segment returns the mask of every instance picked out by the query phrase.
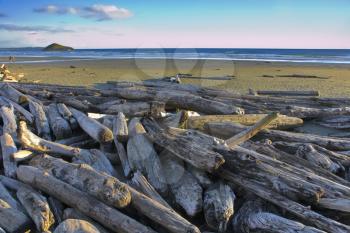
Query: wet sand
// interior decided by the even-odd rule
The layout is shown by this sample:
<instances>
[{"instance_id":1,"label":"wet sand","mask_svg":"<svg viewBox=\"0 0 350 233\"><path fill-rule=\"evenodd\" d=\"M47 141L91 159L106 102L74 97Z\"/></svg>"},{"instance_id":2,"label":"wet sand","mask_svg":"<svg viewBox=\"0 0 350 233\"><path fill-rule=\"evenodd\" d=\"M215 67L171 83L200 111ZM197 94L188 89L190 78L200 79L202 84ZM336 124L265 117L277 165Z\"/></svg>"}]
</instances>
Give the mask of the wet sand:
<instances>
[{"instance_id":1,"label":"wet sand","mask_svg":"<svg viewBox=\"0 0 350 233\"><path fill-rule=\"evenodd\" d=\"M45 83L50 83L76 85L92 85L110 80L138 81L153 78L157 78L176 75L177 73L193 75L182 79L183 83L188 83L197 84L205 86L229 89L241 93L247 93L249 88L257 90L319 90L322 96L350 97L350 65L332 64L316 64L273 62L235 61L203 60L172 60L150 59L117 59L81 60L74 58L67 61L59 61L63 58L48 58L55 61L48 63L21 64L20 61L39 61L46 58L17 58L17 62L8 64L9 70L14 73L24 73L25 77L25 81L33 81ZM0 58L0 63L4 61L8 61L7 58Z\"/></svg>"}]
</instances>

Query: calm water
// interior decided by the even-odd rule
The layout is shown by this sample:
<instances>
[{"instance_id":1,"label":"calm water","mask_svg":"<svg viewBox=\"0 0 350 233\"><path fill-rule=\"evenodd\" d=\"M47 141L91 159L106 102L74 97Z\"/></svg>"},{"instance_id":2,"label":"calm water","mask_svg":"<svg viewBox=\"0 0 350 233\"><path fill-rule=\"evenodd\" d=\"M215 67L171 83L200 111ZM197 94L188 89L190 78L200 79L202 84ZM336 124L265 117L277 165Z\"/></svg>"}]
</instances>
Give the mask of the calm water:
<instances>
[{"instance_id":1,"label":"calm water","mask_svg":"<svg viewBox=\"0 0 350 233\"><path fill-rule=\"evenodd\" d=\"M0 56L31 57L42 57L41 62L53 62L51 61L45 60L45 57L61 57L65 58L100 59L117 58L121 59L126 58L140 58L147 59L158 58L191 59L236 60L267 61L292 62L342 64L350 64L350 50L329 50L313 49L309 50L305 49L79 49L68 52L45 52L40 49L42 48L19 48L17 49L0 49Z\"/></svg>"}]
</instances>

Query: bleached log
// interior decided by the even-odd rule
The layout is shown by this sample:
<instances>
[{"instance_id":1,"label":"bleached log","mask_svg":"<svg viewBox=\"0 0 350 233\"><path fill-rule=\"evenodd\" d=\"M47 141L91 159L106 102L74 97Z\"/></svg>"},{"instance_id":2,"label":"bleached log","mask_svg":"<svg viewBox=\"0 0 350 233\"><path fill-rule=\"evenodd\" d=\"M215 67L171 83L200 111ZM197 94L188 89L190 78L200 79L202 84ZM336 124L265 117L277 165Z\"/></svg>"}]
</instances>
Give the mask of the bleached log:
<instances>
[{"instance_id":1,"label":"bleached log","mask_svg":"<svg viewBox=\"0 0 350 233\"><path fill-rule=\"evenodd\" d=\"M23 115L27 121L31 124L34 122L34 116L28 111L23 107L15 102L3 96L1 96L1 102L7 103L12 105L16 111L17 111Z\"/></svg>"},{"instance_id":2,"label":"bleached log","mask_svg":"<svg viewBox=\"0 0 350 233\"><path fill-rule=\"evenodd\" d=\"M0 110L0 114L3 122L3 133L5 133L9 134L13 137L16 137L17 133L17 126L16 117L14 113L14 109L12 105L11 104L7 106L1 106Z\"/></svg>"},{"instance_id":3,"label":"bleached log","mask_svg":"<svg viewBox=\"0 0 350 233\"><path fill-rule=\"evenodd\" d=\"M114 140L116 140L120 142L127 142L128 138L128 128L126 119L124 114L122 113L124 112L119 112L117 116L115 118L113 122L113 128Z\"/></svg>"},{"instance_id":4,"label":"bleached log","mask_svg":"<svg viewBox=\"0 0 350 233\"><path fill-rule=\"evenodd\" d=\"M94 225L87 221L78 219L68 219L60 223L60 224L54 231L53 233L101 233Z\"/></svg>"},{"instance_id":5,"label":"bleached log","mask_svg":"<svg viewBox=\"0 0 350 233\"><path fill-rule=\"evenodd\" d=\"M221 182L217 182L211 186L204 192L203 205L203 210L206 222L212 229L221 232L226 232L227 225L234 212L234 205L235 195L232 190L229 186Z\"/></svg>"},{"instance_id":6,"label":"bleached log","mask_svg":"<svg viewBox=\"0 0 350 233\"><path fill-rule=\"evenodd\" d=\"M16 191L21 187L24 185L24 186L27 185L15 179L10 178L6 176L0 175L0 180L1 182L6 188Z\"/></svg>"},{"instance_id":7,"label":"bleached log","mask_svg":"<svg viewBox=\"0 0 350 233\"><path fill-rule=\"evenodd\" d=\"M48 119L47 118L44 109L42 105L33 101L30 101L29 104L30 111L34 116L36 129L39 136L45 139L49 140L53 139L51 137L51 133Z\"/></svg>"},{"instance_id":8,"label":"bleached log","mask_svg":"<svg viewBox=\"0 0 350 233\"><path fill-rule=\"evenodd\" d=\"M169 127L180 128L184 128L188 121L188 111L181 110L173 114L169 114L163 118L159 119L158 121L162 127Z\"/></svg>"},{"instance_id":9,"label":"bleached log","mask_svg":"<svg viewBox=\"0 0 350 233\"><path fill-rule=\"evenodd\" d=\"M24 212L24 210L20 203L14 198L13 197L6 188L3 184L1 179L0 186L0 200L2 200L7 203L13 208L21 212Z\"/></svg>"},{"instance_id":10,"label":"bleached log","mask_svg":"<svg viewBox=\"0 0 350 233\"><path fill-rule=\"evenodd\" d=\"M161 155L161 164L164 169L164 173L167 183L169 184L170 190L174 196L176 203L182 207L185 211L187 215L193 217L202 211L202 206L203 202L202 197L202 188L194 177L189 172L185 170L183 161L175 156L169 151L164 151Z\"/></svg>"},{"instance_id":11,"label":"bleached log","mask_svg":"<svg viewBox=\"0 0 350 233\"><path fill-rule=\"evenodd\" d=\"M350 199L338 199L326 198L322 198L319 203L319 206L325 208L339 211L344 212L350 213Z\"/></svg>"},{"instance_id":12,"label":"bleached log","mask_svg":"<svg viewBox=\"0 0 350 233\"><path fill-rule=\"evenodd\" d=\"M72 186L57 179L45 171L29 166L20 166L17 171L17 177L22 181L54 197L69 206L76 209L100 223L107 228L114 232L128 232L132 233L136 232L151 233L156 233L153 230L143 225L131 218L123 214L117 210L106 205L88 194L77 189Z\"/></svg>"},{"instance_id":13,"label":"bleached log","mask_svg":"<svg viewBox=\"0 0 350 233\"><path fill-rule=\"evenodd\" d=\"M2 83L0 86L0 94L5 97L19 104L23 104L28 102L29 101L28 97L17 90L9 84L7 83Z\"/></svg>"},{"instance_id":14,"label":"bleached log","mask_svg":"<svg viewBox=\"0 0 350 233\"><path fill-rule=\"evenodd\" d=\"M78 122L80 127L90 136L97 141L101 143L105 143L109 142L113 140L113 134L111 130L97 121L91 118L90 118L83 113L73 108L69 108L69 109L72 113L74 117Z\"/></svg>"},{"instance_id":15,"label":"bleached log","mask_svg":"<svg viewBox=\"0 0 350 233\"><path fill-rule=\"evenodd\" d=\"M142 193L148 197L168 208L171 209L173 208L164 200L154 188L148 181L141 173L142 172L136 171L138 172L133 173L132 177L128 182L129 185L141 193Z\"/></svg>"},{"instance_id":16,"label":"bleached log","mask_svg":"<svg viewBox=\"0 0 350 233\"><path fill-rule=\"evenodd\" d=\"M330 128L343 130L345 129L349 129L350 127L350 116L342 115L338 116L336 116L323 118L319 121L317 121L317 124Z\"/></svg>"},{"instance_id":17,"label":"bleached log","mask_svg":"<svg viewBox=\"0 0 350 233\"><path fill-rule=\"evenodd\" d=\"M204 189L208 188L212 183L213 183L211 179L209 178L208 173L193 166L189 164L185 164L187 165L187 170L193 175L203 188Z\"/></svg>"},{"instance_id":18,"label":"bleached log","mask_svg":"<svg viewBox=\"0 0 350 233\"><path fill-rule=\"evenodd\" d=\"M111 106L107 109L104 112L108 114L118 114L119 112L123 112L126 116L131 117L138 117L151 115L154 116L159 116L161 112L164 112L164 103L163 105L158 103L159 102L126 102L124 103L116 104Z\"/></svg>"},{"instance_id":19,"label":"bleached log","mask_svg":"<svg viewBox=\"0 0 350 233\"><path fill-rule=\"evenodd\" d=\"M130 192L126 186L126 185L113 178L107 178L101 175L91 167L86 164L77 165L66 162L64 160L51 157L47 155L39 155L32 159L30 164L38 168L46 170L51 170L56 178L68 183L74 187L80 190L88 193L103 202L109 205L113 206L117 208L122 208L126 206L130 203L131 199Z\"/></svg>"},{"instance_id":20,"label":"bleached log","mask_svg":"<svg viewBox=\"0 0 350 233\"><path fill-rule=\"evenodd\" d=\"M69 122L72 130L74 130L78 128L78 123L71 112L65 104L61 103L57 103L57 108L59 112L64 119Z\"/></svg>"},{"instance_id":21,"label":"bleached log","mask_svg":"<svg viewBox=\"0 0 350 233\"><path fill-rule=\"evenodd\" d=\"M31 159L34 155L35 154L31 151L27 150L20 150L12 154L13 161L14 160L17 164L17 162L21 162Z\"/></svg>"},{"instance_id":22,"label":"bleached log","mask_svg":"<svg viewBox=\"0 0 350 233\"><path fill-rule=\"evenodd\" d=\"M285 111L282 112L285 114L291 116L302 118L321 118L330 116L350 114L350 107L330 108L314 108L295 106L288 106Z\"/></svg>"},{"instance_id":23,"label":"bleached log","mask_svg":"<svg viewBox=\"0 0 350 233\"><path fill-rule=\"evenodd\" d=\"M149 119L144 119L143 123L147 131L147 136L155 143L164 148L165 148L181 159L200 169L205 170L211 172L215 170L221 166L225 161L223 157L219 154L213 151L208 150L193 140L192 135L197 133L195 132L187 133L187 131L181 133L173 132L170 128L166 129L162 129L157 123Z\"/></svg>"},{"instance_id":24,"label":"bleached log","mask_svg":"<svg viewBox=\"0 0 350 233\"><path fill-rule=\"evenodd\" d=\"M341 151L344 150L350 150L350 141L344 139L332 137L322 136L310 134L303 133L298 133L276 130L269 130L265 129L258 134L275 141L286 141L291 142L312 143L331 150ZM206 124L206 131L211 135L216 136L222 138L228 138L229 136L240 132L247 127L241 125L229 123L213 123L211 122Z\"/></svg>"},{"instance_id":25,"label":"bleached log","mask_svg":"<svg viewBox=\"0 0 350 233\"><path fill-rule=\"evenodd\" d=\"M234 231L238 233L260 232L283 233L290 233L294 232L307 233L325 233L325 231L320 230L313 227L305 226L304 224L291 220L281 217L271 212L270 211L266 204L265 204L259 199L253 201L249 201L245 202L235 215L232 222Z\"/></svg>"},{"instance_id":26,"label":"bleached log","mask_svg":"<svg viewBox=\"0 0 350 233\"><path fill-rule=\"evenodd\" d=\"M241 132L226 140L225 141L228 147L232 148L237 145L238 145L243 142L248 140L252 137L254 136L272 121L278 117L278 114L276 113L271 113L260 120L252 126Z\"/></svg>"},{"instance_id":27,"label":"bleached log","mask_svg":"<svg viewBox=\"0 0 350 233\"><path fill-rule=\"evenodd\" d=\"M111 175L116 175L116 172L107 158L103 153L95 149L90 150L73 147L64 145L46 140L39 137L29 131L25 122L21 120L19 128L19 139L23 146L27 147L35 151L45 153L49 153L63 155L73 159L77 163L86 163L90 165L99 171L105 172Z\"/></svg>"},{"instance_id":28,"label":"bleached log","mask_svg":"<svg viewBox=\"0 0 350 233\"><path fill-rule=\"evenodd\" d=\"M209 122L230 122L239 123L243 125L248 126L253 125L268 115L264 114L245 114L243 115L213 115L195 116L189 117L185 123L187 129L193 129L204 130L204 125ZM268 124L265 128L272 129L286 129L300 126L303 124L303 120L299 118L294 117L290 117L283 115L278 115L278 117Z\"/></svg>"},{"instance_id":29,"label":"bleached log","mask_svg":"<svg viewBox=\"0 0 350 233\"><path fill-rule=\"evenodd\" d=\"M38 231L41 232L50 232L49 230L52 225L53 225L55 221L46 198L39 193L33 189L25 187L21 187L17 192L17 196L21 203L24 207L31 218L34 222Z\"/></svg>"},{"instance_id":30,"label":"bleached log","mask_svg":"<svg viewBox=\"0 0 350 233\"><path fill-rule=\"evenodd\" d=\"M266 200L274 204L298 217L307 223L320 229L326 232L345 233L350 231L350 226L348 226L328 218L311 210L309 208L291 200L286 197L254 183L246 179L242 179L227 171L222 170L220 174L221 177L253 193L261 198Z\"/></svg>"},{"instance_id":31,"label":"bleached log","mask_svg":"<svg viewBox=\"0 0 350 233\"><path fill-rule=\"evenodd\" d=\"M145 135L145 131L142 125L138 119L133 119L129 125L129 139L127 143L127 156L129 163L130 167L134 172L139 171L146 176L151 185L160 193L163 194L167 192L167 186L164 178L163 171L162 167L161 167L158 155L154 148L152 143Z\"/></svg>"},{"instance_id":32,"label":"bleached log","mask_svg":"<svg viewBox=\"0 0 350 233\"><path fill-rule=\"evenodd\" d=\"M16 178L16 173L17 165L14 159L13 158L13 154L17 152L17 148L10 134L6 133L4 133L0 138L2 151L3 163L4 171L5 175L12 178Z\"/></svg>"},{"instance_id":33,"label":"bleached log","mask_svg":"<svg viewBox=\"0 0 350 233\"><path fill-rule=\"evenodd\" d=\"M57 107L55 103L53 103L49 105L47 109L47 115L49 120L50 128L51 128L56 140L69 137L72 135L72 131L69 124L59 113L57 109Z\"/></svg>"}]
</instances>

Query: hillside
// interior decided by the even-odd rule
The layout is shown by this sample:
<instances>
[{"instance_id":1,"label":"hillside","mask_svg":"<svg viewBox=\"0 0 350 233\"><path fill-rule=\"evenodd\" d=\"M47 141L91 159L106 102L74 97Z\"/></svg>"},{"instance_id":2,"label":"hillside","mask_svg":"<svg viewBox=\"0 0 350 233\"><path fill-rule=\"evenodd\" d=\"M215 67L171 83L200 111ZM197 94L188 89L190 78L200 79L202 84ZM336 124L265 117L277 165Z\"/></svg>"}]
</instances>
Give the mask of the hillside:
<instances>
[{"instance_id":1,"label":"hillside","mask_svg":"<svg viewBox=\"0 0 350 233\"><path fill-rule=\"evenodd\" d=\"M55 43L54 43L52 44L51 44L43 49L43 51L70 51L75 50L71 47L65 46Z\"/></svg>"}]
</instances>

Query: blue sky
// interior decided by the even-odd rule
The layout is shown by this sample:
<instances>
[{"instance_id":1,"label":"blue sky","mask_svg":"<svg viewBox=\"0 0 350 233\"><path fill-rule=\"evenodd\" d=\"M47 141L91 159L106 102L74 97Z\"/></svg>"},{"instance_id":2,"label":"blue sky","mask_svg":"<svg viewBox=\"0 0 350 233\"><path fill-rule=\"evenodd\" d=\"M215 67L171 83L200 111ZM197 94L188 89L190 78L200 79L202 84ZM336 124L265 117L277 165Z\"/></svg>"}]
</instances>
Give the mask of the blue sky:
<instances>
[{"instance_id":1,"label":"blue sky","mask_svg":"<svg viewBox=\"0 0 350 233\"><path fill-rule=\"evenodd\" d=\"M350 48L350 1L346 0L222 0L195 0L191 1L145 0L96 1L88 0L48 0L0 0L0 47L41 46L56 42L79 48L116 48L171 47L175 48L186 47L220 47L243 48Z\"/></svg>"}]
</instances>

